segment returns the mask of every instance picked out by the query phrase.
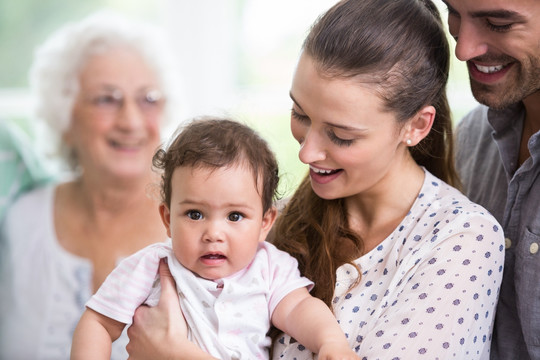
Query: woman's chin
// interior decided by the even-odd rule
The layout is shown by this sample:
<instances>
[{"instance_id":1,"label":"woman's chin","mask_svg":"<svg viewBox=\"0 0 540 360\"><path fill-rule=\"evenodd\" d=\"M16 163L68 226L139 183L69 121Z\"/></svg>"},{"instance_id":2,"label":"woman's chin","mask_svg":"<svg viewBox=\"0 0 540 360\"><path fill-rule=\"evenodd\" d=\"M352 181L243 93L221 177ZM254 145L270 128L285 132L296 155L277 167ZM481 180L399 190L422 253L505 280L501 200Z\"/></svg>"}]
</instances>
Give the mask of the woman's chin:
<instances>
[{"instance_id":1,"label":"woman's chin","mask_svg":"<svg viewBox=\"0 0 540 360\"><path fill-rule=\"evenodd\" d=\"M325 191L315 184L315 187L313 183L312 184L312 189L317 196L322 199L327 200L334 200L344 197L340 195L342 194L337 194L333 192L327 191Z\"/></svg>"}]
</instances>

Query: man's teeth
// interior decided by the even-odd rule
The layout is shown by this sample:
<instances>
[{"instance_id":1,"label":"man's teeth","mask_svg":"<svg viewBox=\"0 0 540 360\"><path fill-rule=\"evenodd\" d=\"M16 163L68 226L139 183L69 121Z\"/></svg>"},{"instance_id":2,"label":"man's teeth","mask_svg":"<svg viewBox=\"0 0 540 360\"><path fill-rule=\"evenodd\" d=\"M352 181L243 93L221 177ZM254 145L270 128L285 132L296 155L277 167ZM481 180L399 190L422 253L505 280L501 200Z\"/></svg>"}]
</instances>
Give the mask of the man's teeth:
<instances>
[{"instance_id":1,"label":"man's teeth","mask_svg":"<svg viewBox=\"0 0 540 360\"><path fill-rule=\"evenodd\" d=\"M487 74L496 72L502 70L504 66L503 65L493 66L483 66L476 64L475 63L475 68L476 66L477 70L483 73L487 73Z\"/></svg>"}]
</instances>

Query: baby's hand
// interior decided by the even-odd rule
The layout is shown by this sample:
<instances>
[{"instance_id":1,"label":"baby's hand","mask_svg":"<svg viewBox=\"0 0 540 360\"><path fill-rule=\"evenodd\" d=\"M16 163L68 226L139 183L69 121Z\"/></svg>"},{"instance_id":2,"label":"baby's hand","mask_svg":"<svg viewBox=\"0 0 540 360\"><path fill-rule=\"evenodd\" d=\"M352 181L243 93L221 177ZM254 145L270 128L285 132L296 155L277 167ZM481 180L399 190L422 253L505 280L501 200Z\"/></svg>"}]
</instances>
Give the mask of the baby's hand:
<instances>
[{"instance_id":1,"label":"baby's hand","mask_svg":"<svg viewBox=\"0 0 540 360\"><path fill-rule=\"evenodd\" d=\"M320 349L318 356L318 360L358 360L359 356L351 349L347 343L335 342L329 342L323 344Z\"/></svg>"}]
</instances>

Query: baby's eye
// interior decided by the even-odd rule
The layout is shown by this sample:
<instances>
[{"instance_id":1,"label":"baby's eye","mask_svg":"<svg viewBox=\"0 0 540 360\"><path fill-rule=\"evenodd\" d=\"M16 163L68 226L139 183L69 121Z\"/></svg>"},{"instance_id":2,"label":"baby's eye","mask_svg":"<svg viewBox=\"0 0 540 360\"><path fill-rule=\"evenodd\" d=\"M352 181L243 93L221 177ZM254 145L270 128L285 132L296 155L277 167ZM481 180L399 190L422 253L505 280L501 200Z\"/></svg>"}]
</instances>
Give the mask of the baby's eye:
<instances>
[{"instance_id":1,"label":"baby's eye","mask_svg":"<svg viewBox=\"0 0 540 360\"><path fill-rule=\"evenodd\" d=\"M196 210L190 210L186 212L186 214L190 219L195 220L199 220L203 218L203 217L202 213Z\"/></svg>"},{"instance_id":2,"label":"baby's eye","mask_svg":"<svg viewBox=\"0 0 540 360\"><path fill-rule=\"evenodd\" d=\"M237 212L234 212L228 215L228 220L233 222L237 222L243 219L244 216L241 214Z\"/></svg>"}]
</instances>

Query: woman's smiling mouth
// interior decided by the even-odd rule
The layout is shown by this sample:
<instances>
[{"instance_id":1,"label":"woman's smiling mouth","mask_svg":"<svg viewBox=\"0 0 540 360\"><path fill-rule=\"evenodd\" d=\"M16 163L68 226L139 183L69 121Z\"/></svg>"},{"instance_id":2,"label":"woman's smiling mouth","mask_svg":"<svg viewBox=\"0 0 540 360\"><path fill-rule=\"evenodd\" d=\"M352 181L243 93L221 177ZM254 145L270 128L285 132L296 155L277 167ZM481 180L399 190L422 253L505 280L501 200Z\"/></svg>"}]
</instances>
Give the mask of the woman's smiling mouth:
<instances>
[{"instance_id":1,"label":"woman's smiling mouth","mask_svg":"<svg viewBox=\"0 0 540 360\"><path fill-rule=\"evenodd\" d=\"M340 175L343 171L342 169L324 169L318 168L312 165L310 165L310 176L312 180L313 181L319 184L325 184L330 182Z\"/></svg>"}]
</instances>

